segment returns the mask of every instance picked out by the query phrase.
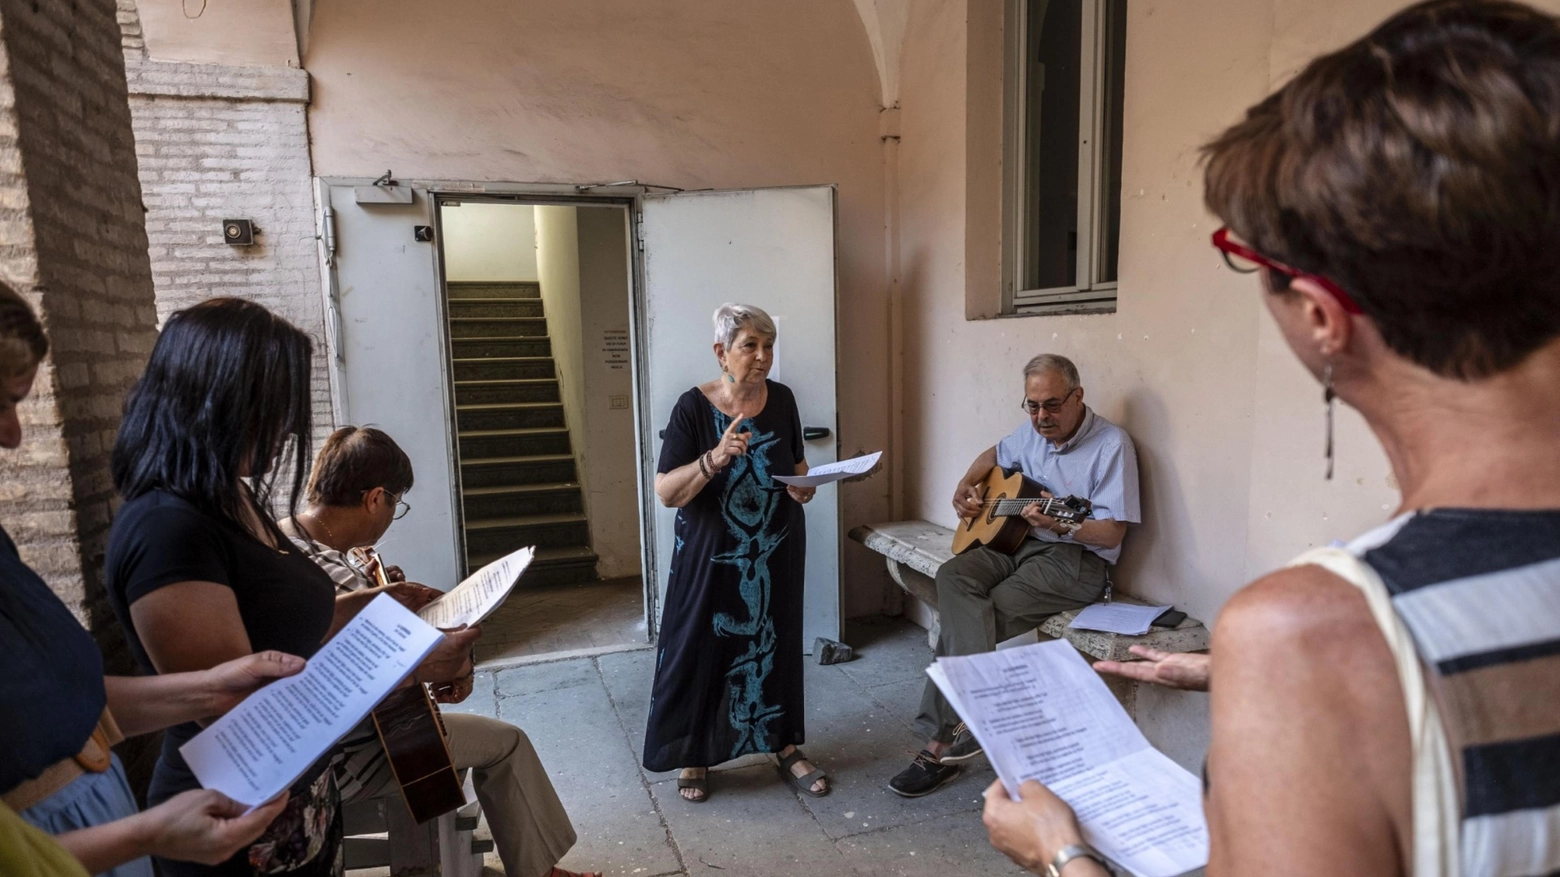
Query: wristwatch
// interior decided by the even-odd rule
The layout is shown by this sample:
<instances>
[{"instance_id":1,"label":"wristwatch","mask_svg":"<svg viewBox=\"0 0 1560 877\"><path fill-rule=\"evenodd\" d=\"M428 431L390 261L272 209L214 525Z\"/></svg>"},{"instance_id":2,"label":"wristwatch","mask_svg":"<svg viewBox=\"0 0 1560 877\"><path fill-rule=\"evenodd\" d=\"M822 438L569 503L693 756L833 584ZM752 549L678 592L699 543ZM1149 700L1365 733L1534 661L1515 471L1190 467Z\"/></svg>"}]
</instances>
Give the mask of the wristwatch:
<instances>
[{"instance_id":1,"label":"wristwatch","mask_svg":"<svg viewBox=\"0 0 1560 877\"><path fill-rule=\"evenodd\" d=\"M1061 529L1060 536L1069 537L1076 533L1081 527L1080 523L1064 520L1057 520L1058 525Z\"/></svg>"},{"instance_id":2,"label":"wristwatch","mask_svg":"<svg viewBox=\"0 0 1560 877\"><path fill-rule=\"evenodd\" d=\"M1062 869L1072 860L1078 858L1091 858L1108 870L1104 857L1090 845L1082 843L1068 845L1059 850L1047 866L1046 871L1047 877L1061 877Z\"/></svg>"}]
</instances>

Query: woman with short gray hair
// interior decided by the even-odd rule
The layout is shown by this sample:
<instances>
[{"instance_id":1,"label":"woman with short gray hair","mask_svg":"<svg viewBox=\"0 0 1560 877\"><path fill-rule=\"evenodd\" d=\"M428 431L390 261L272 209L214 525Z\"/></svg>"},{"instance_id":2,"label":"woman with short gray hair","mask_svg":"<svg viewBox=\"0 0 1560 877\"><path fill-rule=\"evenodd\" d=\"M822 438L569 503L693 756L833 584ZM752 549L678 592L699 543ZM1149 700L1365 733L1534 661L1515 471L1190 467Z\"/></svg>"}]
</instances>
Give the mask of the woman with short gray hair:
<instances>
[{"instance_id":1,"label":"woman with short gray hair","mask_svg":"<svg viewBox=\"0 0 1560 877\"><path fill-rule=\"evenodd\" d=\"M779 484L771 476L806 474L801 421L792 390L769 379L777 333L773 320L761 308L728 302L714 312L714 352L721 369L719 377L688 390L677 402L664 434L654 489L664 505L677 509L674 543L643 756L647 770L683 769L678 784L682 798L695 804L708 800L708 768L750 753L769 753L785 778L800 792L816 797L829 793L825 773L811 765L797 746L803 742L802 615L806 525L802 507L815 490Z\"/></svg>"}]
</instances>

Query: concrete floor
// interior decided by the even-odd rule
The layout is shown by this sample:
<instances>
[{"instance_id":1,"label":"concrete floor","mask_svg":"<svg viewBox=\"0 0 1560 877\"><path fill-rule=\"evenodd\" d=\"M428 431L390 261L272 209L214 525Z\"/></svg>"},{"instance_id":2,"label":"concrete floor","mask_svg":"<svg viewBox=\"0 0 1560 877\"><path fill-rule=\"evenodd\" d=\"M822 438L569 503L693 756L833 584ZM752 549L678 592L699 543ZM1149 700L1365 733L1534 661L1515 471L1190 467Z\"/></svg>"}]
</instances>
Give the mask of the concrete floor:
<instances>
[{"instance_id":1,"label":"concrete floor","mask_svg":"<svg viewBox=\"0 0 1560 877\"><path fill-rule=\"evenodd\" d=\"M479 663L506 665L556 659L561 656L596 654L625 647L644 646L647 640L641 579L637 576L582 584L529 589L522 584L486 622L476 650Z\"/></svg>"},{"instance_id":2,"label":"concrete floor","mask_svg":"<svg viewBox=\"0 0 1560 877\"><path fill-rule=\"evenodd\" d=\"M769 764L755 755L713 771L710 801L698 806L680 800L673 773L651 773L639 765L654 657L650 648L481 670L474 694L462 705L444 708L499 717L525 729L538 749L579 833L579 842L560 864L572 870L600 870L609 875L704 875L708 877L779 877L783 875L1015 875L1024 873L989 846L980 818L981 793L995 776L982 758L970 763L959 780L929 797L903 800L884 787L890 777L909 763L922 743L911 729L931 655L923 630L901 620L880 619L850 624L845 637L859 655L853 662L825 667L806 663L808 754L831 774L833 794L819 800L795 793Z\"/></svg>"}]
</instances>

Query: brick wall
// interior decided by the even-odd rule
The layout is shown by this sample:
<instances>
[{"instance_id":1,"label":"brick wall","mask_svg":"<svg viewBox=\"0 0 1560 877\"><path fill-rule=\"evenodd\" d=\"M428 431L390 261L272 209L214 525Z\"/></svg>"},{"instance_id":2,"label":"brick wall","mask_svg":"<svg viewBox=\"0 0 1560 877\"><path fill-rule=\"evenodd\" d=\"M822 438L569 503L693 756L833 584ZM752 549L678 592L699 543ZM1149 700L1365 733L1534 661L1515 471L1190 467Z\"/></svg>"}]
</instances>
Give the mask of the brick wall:
<instances>
[{"instance_id":1,"label":"brick wall","mask_svg":"<svg viewBox=\"0 0 1560 877\"><path fill-rule=\"evenodd\" d=\"M121 31L121 43L126 57L144 59L147 54L142 27L135 0L117 0L117 18Z\"/></svg>"},{"instance_id":2,"label":"brick wall","mask_svg":"<svg viewBox=\"0 0 1560 877\"><path fill-rule=\"evenodd\" d=\"M292 68L242 67L140 60L132 55L127 31L127 73L158 317L214 296L242 297L261 303L312 335L316 347L313 379L315 446L333 426L324 338L323 310L305 110L309 93L308 74ZM227 218L251 219L259 230L255 246L239 247L224 243L220 223Z\"/></svg>"},{"instance_id":3,"label":"brick wall","mask_svg":"<svg viewBox=\"0 0 1560 877\"><path fill-rule=\"evenodd\" d=\"M115 0L78 0L71 4L0 0L0 35L4 65L0 81L0 276L27 295L41 315L53 348L22 414L27 433L21 452L0 452L0 522L12 533L23 556L66 601L97 638L111 667L128 667L123 640L103 597L102 563L115 497L108 474L108 456L125 392L139 373L155 336L155 314Z\"/></svg>"}]
</instances>

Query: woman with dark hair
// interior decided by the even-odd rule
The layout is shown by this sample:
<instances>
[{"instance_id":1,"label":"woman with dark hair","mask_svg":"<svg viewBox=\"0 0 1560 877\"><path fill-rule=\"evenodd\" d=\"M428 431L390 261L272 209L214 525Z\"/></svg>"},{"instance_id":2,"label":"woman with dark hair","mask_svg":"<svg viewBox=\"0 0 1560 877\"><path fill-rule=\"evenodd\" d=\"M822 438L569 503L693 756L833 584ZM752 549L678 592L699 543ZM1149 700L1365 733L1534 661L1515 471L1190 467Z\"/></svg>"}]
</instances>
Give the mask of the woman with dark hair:
<instances>
[{"instance_id":1,"label":"woman with dark hair","mask_svg":"<svg viewBox=\"0 0 1560 877\"><path fill-rule=\"evenodd\" d=\"M97 644L48 586L20 558L11 538L0 528L0 738L7 747L0 766L0 873L17 873L21 862L61 861L60 846L90 871L118 877L151 877L149 854L200 861L220 861L255 839L286 803L280 799L241 815L242 807L215 791L192 790L139 814L121 764L109 747L123 736L152 732L178 722L221 714L267 681L300 671L304 661L275 651L250 655L203 672L151 677L105 677ZM0 448L17 449L24 438L17 406L29 395L49 344L28 303L0 282ZM43 841L23 825L52 834L57 845Z\"/></svg>"},{"instance_id":2,"label":"woman with dark hair","mask_svg":"<svg viewBox=\"0 0 1560 877\"><path fill-rule=\"evenodd\" d=\"M111 460L114 483L125 500L113 523L105 566L110 604L124 625L131 650L146 672L165 673L204 669L264 648L307 657L356 610L339 607L330 578L280 532L272 508L295 509L309 459L311 341L305 334L259 305L234 299L213 299L170 316L154 348L144 375L130 393ZM328 757L310 769L292 789L291 801L259 841L213 868L158 859L164 875L332 874L341 872L341 823ZM153 804L199 785L178 751L201 727L188 721L168 730L147 797ZM440 682L466 674L472 634L450 634L416 674L420 680ZM279 471L289 471L288 490L279 496L275 488Z\"/></svg>"},{"instance_id":3,"label":"woman with dark hair","mask_svg":"<svg viewBox=\"0 0 1560 877\"><path fill-rule=\"evenodd\" d=\"M1210 657L1144 654L1148 661L1099 669L1178 687L1212 689L1212 741L1207 761L1210 876L1341 874L1510 877L1560 873L1560 406L1560 22L1525 5L1493 0L1433 0L1406 9L1351 46L1318 59L1207 147L1206 203L1228 226L1213 237L1233 268L1261 276L1264 303L1296 358L1322 384L1329 420L1334 397L1360 410L1390 461L1403 497L1395 518L1344 547L1311 551L1235 595L1218 619ZM1026 867L1079 877L1106 873L1083 843L1072 810L1042 786L1029 782L1015 802L996 784L987 793L986 821L994 844Z\"/></svg>"}]
</instances>

